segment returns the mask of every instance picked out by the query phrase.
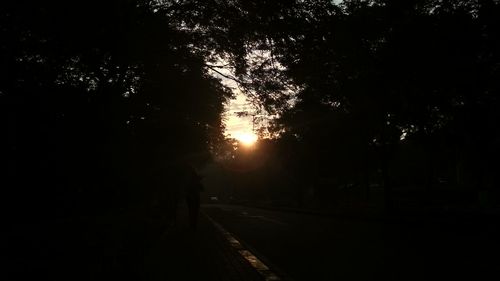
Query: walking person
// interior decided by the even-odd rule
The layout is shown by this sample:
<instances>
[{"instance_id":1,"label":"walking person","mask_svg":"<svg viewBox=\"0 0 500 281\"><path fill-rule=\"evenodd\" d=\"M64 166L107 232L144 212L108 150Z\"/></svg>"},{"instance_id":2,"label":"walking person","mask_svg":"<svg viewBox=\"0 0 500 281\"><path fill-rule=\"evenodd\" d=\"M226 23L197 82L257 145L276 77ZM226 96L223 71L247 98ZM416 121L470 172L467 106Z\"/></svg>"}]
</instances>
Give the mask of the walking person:
<instances>
[{"instance_id":1,"label":"walking person","mask_svg":"<svg viewBox=\"0 0 500 281\"><path fill-rule=\"evenodd\" d=\"M189 224L191 229L196 230L197 226L200 207L200 192L204 190L202 183L201 184L202 177L198 175L198 173L191 166L188 172L188 176L185 193L185 197L188 209Z\"/></svg>"}]
</instances>

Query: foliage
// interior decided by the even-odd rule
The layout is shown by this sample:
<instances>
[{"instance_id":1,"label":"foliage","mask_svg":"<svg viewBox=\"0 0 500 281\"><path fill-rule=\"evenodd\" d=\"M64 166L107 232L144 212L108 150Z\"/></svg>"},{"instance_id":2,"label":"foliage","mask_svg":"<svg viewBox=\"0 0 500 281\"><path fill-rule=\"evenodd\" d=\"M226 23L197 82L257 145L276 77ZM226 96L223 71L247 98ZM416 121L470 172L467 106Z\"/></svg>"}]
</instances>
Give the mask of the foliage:
<instances>
[{"instance_id":1,"label":"foliage","mask_svg":"<svg viewBox=\"0 0 500 281\"><path fill-rule=\"evenodd\" d=\"M237 81L272 113L279 113L281 117L273 127L285 138L294 139L295 151L303 151L302 156L294 160L304 166L311 167L314 172L306 176L313 180L322 176L336 178L348 182L359 182L361 178L376 177L379 169L389 197L392 178L398 177L398 169L388 168L397 165L395 161L413 161L398 157L399 151L421 146L427 159L423 165L440 168L432 173L433 167L419 177L428 179L429 185L436 184L438 177L443 177L458 186L485 188L485 178L492 179L496 165L493 160L498 154L498 130L497 126L498 88L498 24L494 19L499 13L498 1L434 1L430 0L398 1L368 1L352 0L336 4L331 1L218 1L205 5L195 25L214 38L231 41L227 48L221 50L236 70ZM216 12L230 10L231 16L221 13ZM489 180L488 186L495 186L494 181ZM442 159L454 159L451 163Z\"/></svg>"}]
</instances>

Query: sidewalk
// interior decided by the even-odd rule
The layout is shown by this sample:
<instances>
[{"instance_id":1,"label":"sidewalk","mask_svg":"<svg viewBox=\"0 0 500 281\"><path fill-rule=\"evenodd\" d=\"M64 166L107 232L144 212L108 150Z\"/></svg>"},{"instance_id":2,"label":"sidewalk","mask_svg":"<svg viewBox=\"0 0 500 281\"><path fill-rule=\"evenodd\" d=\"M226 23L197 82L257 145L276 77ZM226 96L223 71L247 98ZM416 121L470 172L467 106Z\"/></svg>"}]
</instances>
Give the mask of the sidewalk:
<instances>
[{"instance_id":1,"label":"sidewalk","mask_svg":"<svg viewBox=\"0 0 500 281\"><path fill-rule=\"evenodd\" d=\"M198 229L196 231L189 229L186 210L180 210L176 224L164 233L156 245L152 245L151 250L145 259L144 270L146 273L145 280L172 280L181 281L185 280L194 281L200 280L207 281L215 280L226 281L252 281L263 280L263 278L228 242L203 213L200 214Z\"/></svg>"}]
</instances>

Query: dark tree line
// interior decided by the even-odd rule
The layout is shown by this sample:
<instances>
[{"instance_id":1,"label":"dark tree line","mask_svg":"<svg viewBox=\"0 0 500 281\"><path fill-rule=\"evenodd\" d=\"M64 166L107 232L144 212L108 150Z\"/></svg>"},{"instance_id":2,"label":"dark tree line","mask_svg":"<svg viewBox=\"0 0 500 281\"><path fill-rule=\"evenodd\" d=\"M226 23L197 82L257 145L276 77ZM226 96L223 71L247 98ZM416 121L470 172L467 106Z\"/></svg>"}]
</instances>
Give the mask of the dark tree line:
<instances>
[{"instance_id":1,"label":"dark tree line","mask_svg":"<svg viewBox=\"0 0 500 281\"><path fill-rule=\"evenodd\" d=\"M498 181L494 178L498 165L494 159L498 157L498 85L497 81L498 69L498 24L494 19L498 14L498 4L491 1L472 3L468 1L407 1L403 4L390 1L369 2L359 1L346 1L340 10L332 7L331 16L314 20L295 42L287 42L282 55L291 75L303 86L297 106L283 114L283 126L300 138L312 150L308 154L318 155L317 163L329 170L325 173L339 177L352 173L347 181L360 182L364 174L379 168L386 191L386 201L390 204L392 185L397 184L398 166L410 161L419 161L428 168L420 177L431 190L441 176L451 184L476 189L494 189ZM402 150L411 150L422 146L423 157L401 159L398 154Z\"/></svg>"},{"instance_id":2,"label":"dark tree line","mask_svg":"<svg viewBox=\"0 0 500 281\"><path fill-rule=\"evenodd\" d=\"M394 1L346 1L340 11L333 9L329 17L315 21L310 30L302 33L296 44L298 60L286 59L296 53L285 47L283 55L290 72L303 86L298 104L283 115L283 125L314 149L309 154L318 155L317 163L329 170L325 173L339 177L349 174L347 181L360 182L378 169L386 191L386 202L391 204L392 185L419 184L432 191L442 177L449 185L479 191L487 189L496 193L498 163L498 106L498 23L494 19L498 14L499 4L492 1L475 2L465 1L408 1L401 3ZM423 174L414 176L413 182L405 178L405 171L399 167L413 161L425 167ZM423 156L401 158L406 150L421 149Z\"/></svg>"}]
</instances>

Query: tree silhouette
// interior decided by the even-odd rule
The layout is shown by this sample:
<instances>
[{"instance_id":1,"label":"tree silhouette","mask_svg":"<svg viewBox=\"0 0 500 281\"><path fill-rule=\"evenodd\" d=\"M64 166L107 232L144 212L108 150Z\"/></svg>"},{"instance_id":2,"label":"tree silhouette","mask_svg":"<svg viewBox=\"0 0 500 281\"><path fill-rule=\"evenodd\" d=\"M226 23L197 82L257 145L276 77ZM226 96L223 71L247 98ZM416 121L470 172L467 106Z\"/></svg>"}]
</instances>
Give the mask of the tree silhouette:
<instances>
[{"instance_id":1,"label":"tree silhouette","mask_svg":"<svg viewBox=\"0 0 500 281\"><path fill-rule=\"evenodd\" d=\"M399 172L394 168L399 148L411 142L424 148L426 172L419 176L427 182L424 186L430 191L439 177L456 178L460 185L479 188L486 176L482 173L494 165L487 155L495 151L497 128L491 123L498 119L493 108L498 103L496 83L492 76L498 63L497 52L497 25L492 19L499 6L493 1L476 2L462 1L415 1L401 3L394 1L343 1L337 5L329 1L233 1L204 5L196 23L213 38L236 39L225 50L229 61L237 70L238 79L270 112L282 114L275 128L296 140L297 144L307 157L297 161L314 165L312 179L317 178L320 170L334 178L344 177L347 182L371 177L380 169L380 175L386 188L386 201L390 208L392 184ZM448 165L461 166L455 169L460 176L450 174ZM456 158L455 165L441 160L451 157ZM256 53L265 54L263 59L255 58ZM226 10L232 11L231 16L223 16ZM460 179L466 173L469 180ZM235 36L233 30L238 30L239 35Z\"/></svg>"},{"instance_id":2,"label":"tree silhouette","mask_svg":"<svg viewBox=\"0 0 500 281\"><path fill-rule=\"evenodd\" d=\"M221 119L224 103L231 94L217 79L209 75L205 66L208 44L197 39L195 34L147 2L137 1L89 1L37 3L18 1L14 3L3 3L0 12L2 42L0 96L3 127L6 133L1 144L4 166L2 170L2 211L9 230L11 225L44 223L50 243L62 249L48 253L44 260L58 259L73 254L79 259L111 252L110 259L118 260L120 275L136 270L128 266L141 257L138 253L147 239L171 219L173 198L184 179L180 176L186 164L197 165L208 159L210 144L222 134L223 126ZM104 265L88 265L76 262L64 270L83 271L82 279L88 279ZM57 234L62 224L85 228L57 241ZM89 249L73 249L78 245L101 244L102 253L88 253ZM25 247L26 241L16 241L11 248ZM130 253L120 258L120 247L126 247ZM91 270L75 269L79 266L89 266ZM113 277L118 272L108 269ZM101 233L104 238L91 234ZM63 249L69 243L74 246Z\"/></svg>"}]
</instances>

